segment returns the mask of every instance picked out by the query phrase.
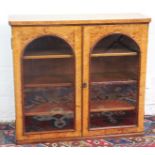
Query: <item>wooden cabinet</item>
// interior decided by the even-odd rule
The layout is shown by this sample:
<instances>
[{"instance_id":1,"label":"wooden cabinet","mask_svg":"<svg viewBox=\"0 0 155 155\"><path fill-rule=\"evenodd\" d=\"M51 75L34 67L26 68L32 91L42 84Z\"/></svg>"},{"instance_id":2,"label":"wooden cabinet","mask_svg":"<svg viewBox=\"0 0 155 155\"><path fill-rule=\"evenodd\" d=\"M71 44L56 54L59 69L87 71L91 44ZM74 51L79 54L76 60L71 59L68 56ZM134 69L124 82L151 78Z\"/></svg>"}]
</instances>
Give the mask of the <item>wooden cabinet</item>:
<instances>
[{"instance_id":1,"label":"wooden cabinet","mask_svg":"<svg viewBox=\"0 0 155 155\"><path fill-rule=\"evenodd\" d=\"M148 29L148 25L151 19L135 14L129 15L111 15L107 16L103 15L82 17L81 20L78 16L73 19L69 17L52 17L48 16L36 17L22 17L18 16L10 18L10 23L12 27L12 44L14 60L14 71L16 103L16 137L18 143L36 142L74 138L98 136L125 135L139 133L143 133L144 113L144 96L145 84L146 64Z\"/></svg>"}]
</instances>

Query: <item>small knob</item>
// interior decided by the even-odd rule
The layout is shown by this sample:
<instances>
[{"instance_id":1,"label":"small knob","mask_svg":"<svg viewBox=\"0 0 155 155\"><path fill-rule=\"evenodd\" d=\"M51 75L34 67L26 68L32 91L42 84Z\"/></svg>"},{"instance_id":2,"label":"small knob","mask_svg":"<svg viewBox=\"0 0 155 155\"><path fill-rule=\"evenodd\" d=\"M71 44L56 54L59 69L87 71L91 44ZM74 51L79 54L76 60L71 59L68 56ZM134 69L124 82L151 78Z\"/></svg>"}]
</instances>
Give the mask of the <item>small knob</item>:
<instances>
[{"instance_id":1,"label":"small knob","mask_svg":"<svg viewBox=\"0 0 155 155\"><path fill-rule=\"evenodd\" d=\"M86 88L87 87L87 83L84 82L82 85L83 88Z\"/></svg>"}]
</instances>

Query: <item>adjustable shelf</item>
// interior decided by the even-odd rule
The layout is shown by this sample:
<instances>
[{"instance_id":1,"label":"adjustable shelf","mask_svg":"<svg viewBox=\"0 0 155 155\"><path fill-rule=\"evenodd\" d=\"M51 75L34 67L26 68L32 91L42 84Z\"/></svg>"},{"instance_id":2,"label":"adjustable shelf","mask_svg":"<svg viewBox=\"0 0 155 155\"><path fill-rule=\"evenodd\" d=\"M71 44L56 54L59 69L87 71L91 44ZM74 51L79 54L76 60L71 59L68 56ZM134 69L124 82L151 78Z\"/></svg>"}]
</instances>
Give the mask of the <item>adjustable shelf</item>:
<instances>
[{"instance_id":1,"label":"adjustable shelf","mask_svg":"<svg viewBox=\"0 0 155 155\"><path fill-rule=\"evenodd\" d=\"M116 111L124 111L135 110L135 106L124 101L118 100L104 100L106 101L96 102L91 102L91 105L90 112L101 112Z\"/></svg>"},{"instance_id":2,"label":"adjustable shelf","mask_svg":"<svg viewBox=\"0 0 155 155\"><path fill-rule=\"evenodd\" d=\"M132 51L128 50L118 49L112 49L107 51L105 50L97 50L92 53L94 54L91 54L91 57L103 57L118 56L136 56L137 54L137 52Z\"/></svg>"},{"instance_id":3,"label":"adjustable shelf","mask_svg":"<svg viewBox=\"0 0 155 155\"><path fill-rule=\"evenodd\" d=\"M68 52L62 49L60 49L59 52L56 52L56 50L44 51L34 51L28 52L28 54L24 56L23 55L23 59L28 59L26 60L33 59L55 59L62 58L60 59L67 58L73 58L73 55L72 54L68 54Z\"/></svg>"},{"instance_id":4,"label":"adjustable shelf","mask_svg":"<svg viewBox=\"0 0 155 155\"><path fill-rule=\"evenodd\" d=\"M135 74L128 72L124 73L126 72L121 73L119 72L111 72L107 73L101 73L91 74L92 79L91 83L92 85L99 84L123 84L136 83L137 81Z\"/></svg>"},{"instance_id":5,"label":"adjustable shelf","mask_svg":"<svg viewBox=\"0 0 155 155\"><path fill-rule=\"evenodd\" d=\"M48 116L48 115L50 116L58 114L64 115L68 114L72 114L74 113L74 109L73 104L68 105L70 104L58 103L43 103L43 104L32 106L34 107L29 108L25 108L24 116L25 115L26 116Z\"/></svg>"},{"instance_id":6,"label":"adjustable shelf","mask_svg":"<svg viewBox=\"0 0 155 155\"><path fill-rule=\"evenodd\" d=\"M62 87L73 86L72 77L73 76L57 75L53 75L49 77L44 76L46 77L27 77L25 78L25 82L24 86L25 88L40 87L57 87L61 86Z\"/></svg>"}]
</instances>

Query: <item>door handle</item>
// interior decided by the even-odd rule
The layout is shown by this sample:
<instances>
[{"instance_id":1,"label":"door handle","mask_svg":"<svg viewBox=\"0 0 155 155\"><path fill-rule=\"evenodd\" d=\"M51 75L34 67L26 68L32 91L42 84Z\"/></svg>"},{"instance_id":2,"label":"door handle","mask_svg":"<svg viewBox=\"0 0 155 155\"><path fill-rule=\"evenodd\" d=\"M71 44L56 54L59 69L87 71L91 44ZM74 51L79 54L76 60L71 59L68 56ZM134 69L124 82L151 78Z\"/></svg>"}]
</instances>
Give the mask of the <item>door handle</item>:
<instances>
[{"instance_id":1,"label":"door handle","mask_svg":"<svg viewBox=\"0 0 155 155\"><path fill-rule=\"evenodd\" d=\"M82 88L87 88L87 83L85 81L82 85Z\"/></svg>"}]
</instances>

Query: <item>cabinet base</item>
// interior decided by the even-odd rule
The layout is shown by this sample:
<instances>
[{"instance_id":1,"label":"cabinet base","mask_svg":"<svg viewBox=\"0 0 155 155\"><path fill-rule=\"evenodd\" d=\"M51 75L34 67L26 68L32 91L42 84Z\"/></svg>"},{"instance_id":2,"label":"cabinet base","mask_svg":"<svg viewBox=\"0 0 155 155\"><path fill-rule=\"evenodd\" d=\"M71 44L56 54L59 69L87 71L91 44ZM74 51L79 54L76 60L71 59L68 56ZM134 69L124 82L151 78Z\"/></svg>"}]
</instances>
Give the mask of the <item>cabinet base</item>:
<instances>
[{"instance_id":1,"label":"cabinet base","mask_svg":"<svg viewBox=\"0 0 155 155\"><path fill-rule=\"evenodd\" d=\"M28 144L39 143L50 143L63 141L67 141L74 140L74 141L79 140L89 139L104 138L109 138L107 137L111 138L120 137L137 136L141 136L144 135L144 132L138 132L140 133L135 133L119 134L115 134L105 135L95 136L83 137L85 136L80 137L66 138L58 138L50 139L46 139L38 140L40 139L30 140L29 139L23 140L16 140L16 144L23 144L30 143Z\"/></svg>"}]
</instances>

